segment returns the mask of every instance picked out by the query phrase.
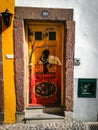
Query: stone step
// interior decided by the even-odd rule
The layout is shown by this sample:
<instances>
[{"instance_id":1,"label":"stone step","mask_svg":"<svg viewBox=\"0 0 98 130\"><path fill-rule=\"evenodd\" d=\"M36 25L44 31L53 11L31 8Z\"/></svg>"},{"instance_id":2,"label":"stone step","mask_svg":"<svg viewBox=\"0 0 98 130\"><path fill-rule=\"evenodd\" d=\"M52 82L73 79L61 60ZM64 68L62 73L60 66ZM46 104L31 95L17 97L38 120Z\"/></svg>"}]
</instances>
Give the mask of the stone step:
<instances>
[{"instance_id":1,"label":"stone step","mask_svg":"<svg viewBox=\"0 0 98 130\"><path fill-rule=\"evenodd\" d=\"M28 124L42 124L55 123L64 123L66 121L63 119L38 119L40 120L36 119L37 120L32 119L34 120L25 120L25 122L23 123Z\"/></svg>"},{"instance_id":2,"label":"stone step","mask_svg":"<svg viewBox=\"0 0 98 130\"><path fill-rule=\"evenodd\" d=\"M37 109L39 108L27 109L25 112L25 120L41 120L56 119L64 119L64 112L62 107L44 107L46 108L41 108Z\"/></svg>"}]
</instances>

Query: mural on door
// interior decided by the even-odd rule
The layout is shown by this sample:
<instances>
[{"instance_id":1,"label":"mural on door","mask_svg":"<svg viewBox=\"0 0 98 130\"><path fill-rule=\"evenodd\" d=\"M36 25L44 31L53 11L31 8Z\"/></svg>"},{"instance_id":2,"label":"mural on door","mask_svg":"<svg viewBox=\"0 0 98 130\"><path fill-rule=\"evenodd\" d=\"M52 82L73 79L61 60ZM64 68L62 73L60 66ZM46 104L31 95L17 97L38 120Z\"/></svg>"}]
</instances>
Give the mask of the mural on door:
<instances>
[{"instance_id":1,"label":"mural on door","mask_svg":"<svg viewBox=\"0 0 98 130\"><path fill-rule=\"evenodd\" d=\"M61 75L62 57L62 41L63 43L62 28L63 28L61 24L56 25L48 24L38 24L34 23L36 24L29 24L28 27L28 43L29 61L29 106L44 105L60 105L61 103Z\"/></svg>"}]
</instances>

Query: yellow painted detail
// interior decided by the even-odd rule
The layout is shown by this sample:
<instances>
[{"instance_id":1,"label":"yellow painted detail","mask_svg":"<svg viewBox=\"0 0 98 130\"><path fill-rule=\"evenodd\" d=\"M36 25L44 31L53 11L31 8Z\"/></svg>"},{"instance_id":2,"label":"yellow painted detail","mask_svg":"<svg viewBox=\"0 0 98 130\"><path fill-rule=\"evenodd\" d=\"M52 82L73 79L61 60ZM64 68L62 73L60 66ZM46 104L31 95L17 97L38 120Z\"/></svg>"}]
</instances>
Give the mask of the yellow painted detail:
<instances>
[{"instance_id":1,"label":"yellow painted detail","mask_svg":"<svg viewBox=\"0 0 98 130\"><path fill-rule=\"evenodd\" d=\"M63 47L64 37L64 25L61 23L53 23L29 22L27 27L28 27L29 32L27 33L28 45L28 51L29 65L33 67L32 68L31 76L36 72L40 73L39 74L43 72L43 62L41 61L47 60L45 61L53 66L51 67L48 66L48 72L54 72L55 74L59 67L60 69L59 74L59 78L61 82L61 97L59 97L57 94L57 99L59 98L61 98L61 102L60 102L63 107L64 91L63 86L63 73L60 71L63 70L63 51L64 45ZM35 105L35 102L41 105L40 98L38 100L40 101L37 101L37 96L30 96L34 98L33 99L31 105L34 103ZM53 39L49 38L49 31L50 33L52 32L56 33L54 37L56 37ZM46 56L47 58L45 59L45 55L43 55L43 53L46 49L47 50L49 51L49 56L50 57ZM35 91L33 92L34 89L31 88L30 91L32 92L29 94L34 95ZM39 37L36 38L36 34L39 32L40 32ZM36 80L35 82L37 82ZM54 98L53 100L55 100ZM52 103L51 105L53 105Z\"/></svg>"},{"instance_id":2,"label":"yellow painted detail","mask_svg":"<svg viewBox=\"0 0 98 130\"><path fill-rule=\"evenodd\" d=\"M4 86L4 122L7 123L15 123L15 119L16 107L16 101L15 92L14 75L14 60L13 58L11 59L6 58L7 55L14 55L14 45L13 40L14 42L13 37L13 21L12 19L11 26L9 27L5 27L4 23L3 25L2 23L2 44L3 60L3 64ZM14 14L15 1L13 0L3 0L3 1L1 0L0 3L0 12L4 12L6 8L8 9L10 13ZM14 18L14 15L13 16Z\"/></svg>"},{"instance_id":3,"label":"yellow painted detail","mask_svg":"<svg viewBox=\"0 0 98 130\"><path fill-rule=\"evenodd\" d=\"M16 0L0 0L0 13L5 11L6 7L13 15L14 13L15 1Z\"/></svg>"}]
</instances>

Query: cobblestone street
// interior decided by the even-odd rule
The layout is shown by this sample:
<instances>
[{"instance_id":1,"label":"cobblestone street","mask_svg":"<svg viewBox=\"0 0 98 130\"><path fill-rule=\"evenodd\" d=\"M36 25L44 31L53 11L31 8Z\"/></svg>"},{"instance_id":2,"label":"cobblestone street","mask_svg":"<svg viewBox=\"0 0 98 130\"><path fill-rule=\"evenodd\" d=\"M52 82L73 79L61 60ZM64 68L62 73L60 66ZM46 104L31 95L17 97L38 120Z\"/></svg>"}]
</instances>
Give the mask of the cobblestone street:
<instances>
[{"instance_id":1,"label":"cobblestone street","mask_svg":"<svg viewBox=\"0 0 98 130\"><path fill-rule=\"evenodd\" d=\"M62 121L58 122L60 121L54 122L49 121L47 122L40 122L39 120L39 124L37 120L37 122L33 121L32 123L23 124L23 123L10 124L6 124L0 125L0 130L86 130L87 129L85 123L81 122L62 122L64 121L60 122Z\"/></svg>"}]
</instances>

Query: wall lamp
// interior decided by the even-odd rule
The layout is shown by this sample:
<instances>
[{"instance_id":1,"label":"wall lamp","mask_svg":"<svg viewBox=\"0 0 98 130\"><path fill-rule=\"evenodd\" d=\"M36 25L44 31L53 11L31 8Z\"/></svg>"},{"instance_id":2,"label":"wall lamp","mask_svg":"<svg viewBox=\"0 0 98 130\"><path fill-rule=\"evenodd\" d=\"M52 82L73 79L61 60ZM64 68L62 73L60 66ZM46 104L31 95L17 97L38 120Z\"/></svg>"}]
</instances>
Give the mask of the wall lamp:
<instances>
[{"instance_id":1,"label":"wall lamp","mask_svg":"<svg viewBox=\"0 0 98 130\"><path fill-rule=\"evenodd\" d=\"M12 18L12 14L10 13L8 9L6 9L4 13L3 11L1 14L5 25L8 27L11 25Z\"/></svg>"}]
</instances>

